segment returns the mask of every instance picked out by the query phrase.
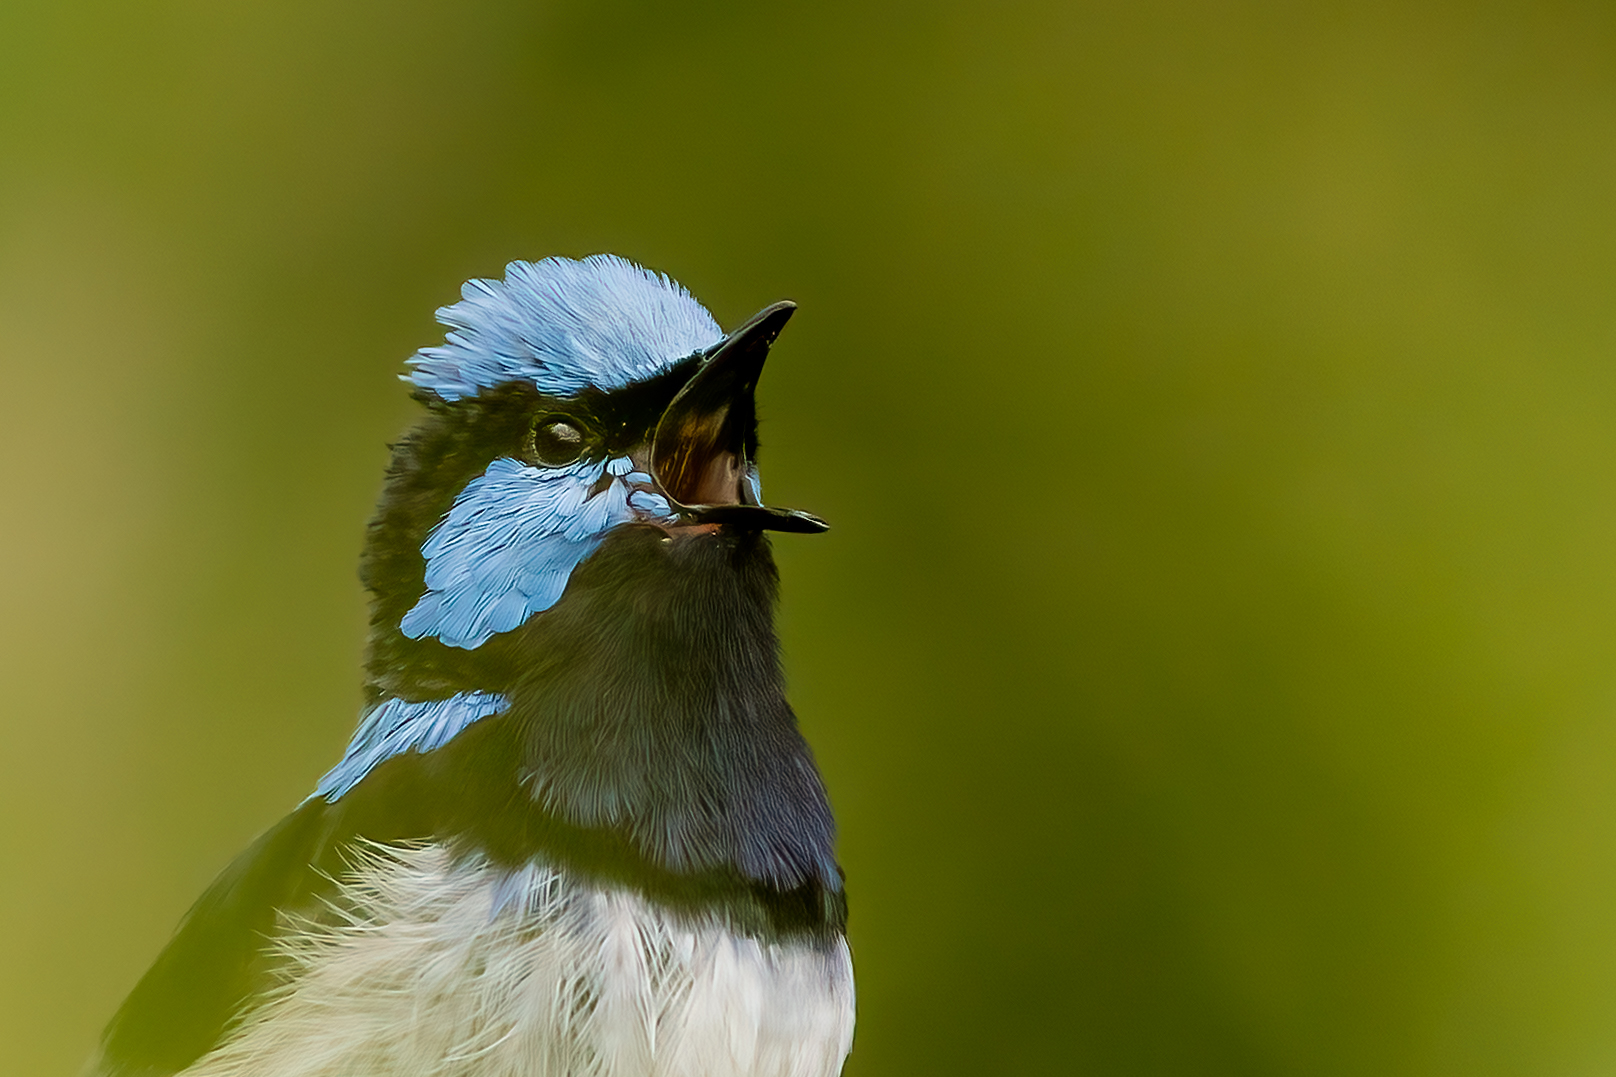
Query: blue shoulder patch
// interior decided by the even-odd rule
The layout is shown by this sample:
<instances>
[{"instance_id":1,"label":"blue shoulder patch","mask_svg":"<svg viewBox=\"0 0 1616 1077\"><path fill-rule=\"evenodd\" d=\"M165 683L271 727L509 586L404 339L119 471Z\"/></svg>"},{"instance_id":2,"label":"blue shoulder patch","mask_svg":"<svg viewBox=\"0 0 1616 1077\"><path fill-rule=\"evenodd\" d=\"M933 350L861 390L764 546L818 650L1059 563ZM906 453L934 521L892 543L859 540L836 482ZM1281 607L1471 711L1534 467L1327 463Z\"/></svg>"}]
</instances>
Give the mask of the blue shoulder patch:
<instances>
[{"instance_id":1,"label":"blue shoulder patch","mask_svg":"<svg viewBox=\"0 0 1616 1077\"><path fill-rule=\"evenodd\" d=\"M648 511L662 516L670 510L664 499L642 497L629 483L649 477L635 473L628 458L579 462L560 468L539 468L508 458L498 458L466 486L423 545L426 593L404 616L399 629L408 639L436 636L446 645L473 650L493 635L515 629L534 614L549 608L560 598L574 568L597 548L611 529Z\"/></svg>"},{"instance_id":2,"label":"blue shoulder patch","mask_svg":"<svg viewBox=\"0 0 1616 1077\"><path fill-rule=\"evenodd\" d=\"M614 255L598 254L577 261L558 257L509 263L504 280L474 279L463 285L461 302L437 310L437 319L451 329L444 345L422 349L409 362L413 369L404 379L451 403L508 382L529 382L546 394L568 396L592 386L606 392L656 374L692 354L716 344L724 335L711 314L678 283Z\"/></svg>"},{"instance_id":3,"label":"blue shoulder patch","mask_svg":"<svg viewBox=\"0 0 1616 1077\"><path fill-rule=\"evenodd\" d=\"M442 746L475 721L505 711L510 701L498 694L471 691L440 700L409 702L394 698L380 703L364 715L341 761L321 778L313 795L334 803L353 788L377 765L387 759L409 751L426 752Z\"/></svg>"}]
</instances>

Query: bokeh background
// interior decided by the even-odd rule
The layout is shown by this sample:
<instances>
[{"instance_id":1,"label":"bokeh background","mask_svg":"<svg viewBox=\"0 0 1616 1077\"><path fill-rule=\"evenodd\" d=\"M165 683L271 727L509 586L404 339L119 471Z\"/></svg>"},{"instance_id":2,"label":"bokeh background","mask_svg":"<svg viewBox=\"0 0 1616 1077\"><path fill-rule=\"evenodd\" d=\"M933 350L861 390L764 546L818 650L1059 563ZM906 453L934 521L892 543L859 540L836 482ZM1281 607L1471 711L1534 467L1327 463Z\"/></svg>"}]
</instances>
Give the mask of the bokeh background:
<instances>
[{"instance_id":1,"label":"bokeh background","mask_svg":"<svg viewBox=\"0 0 1616 1077\"><path fill-rule=\"evenodd\" d=\"M730 325L782 295L802 303L764 382L765 473L773 498L826 515L829 536L781 539L789 675L843 822L862 1013L850 1074L1594 1075L1616 1072L1616 13L1608 3L956 2L763 5L504 0L10 0L0 7L0 566L0 1072L65 1076L212 873L302 797L342 749L356 715L364 603L353 568L389 442L412 418L397 374L463 280L520 258L614 250L678 277Z\"/></svg>"}]
</instances>

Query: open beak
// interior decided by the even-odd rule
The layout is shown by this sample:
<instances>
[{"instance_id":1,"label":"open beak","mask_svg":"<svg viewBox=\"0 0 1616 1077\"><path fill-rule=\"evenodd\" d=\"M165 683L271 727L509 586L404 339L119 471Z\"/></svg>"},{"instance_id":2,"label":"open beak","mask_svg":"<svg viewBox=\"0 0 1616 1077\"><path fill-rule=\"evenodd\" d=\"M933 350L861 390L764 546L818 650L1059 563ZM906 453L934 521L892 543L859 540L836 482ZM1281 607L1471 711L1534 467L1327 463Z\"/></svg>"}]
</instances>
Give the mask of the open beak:
<instances>
[{"instance_id":1,"label":"open beak","mask_svg":"<svg viewBox=\"0 0 1616 1077\"><path fill-rule=\"evenodd\" d=\"M652 471L676 514L692 523L726 525L742 529L816 533L828 530L828 523L806 512L760 505L749 481L756 444L755 388L770 347L797 307L787 300L765 308L713 348L692 377L663 412L652 441Z\"/></svg>"}]
</instances>

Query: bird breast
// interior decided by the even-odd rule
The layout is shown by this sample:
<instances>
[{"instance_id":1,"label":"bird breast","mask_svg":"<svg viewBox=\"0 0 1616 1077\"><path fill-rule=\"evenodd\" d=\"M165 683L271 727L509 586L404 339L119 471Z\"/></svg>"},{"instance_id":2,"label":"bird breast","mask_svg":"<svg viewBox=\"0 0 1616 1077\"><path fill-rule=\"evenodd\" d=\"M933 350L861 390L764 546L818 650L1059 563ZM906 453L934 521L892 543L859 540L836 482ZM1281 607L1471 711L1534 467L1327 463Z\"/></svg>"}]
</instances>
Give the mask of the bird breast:
<instances>
[{"instance_id":1,"label":"bird breast","mask_svg":"<svg viewBox=\"0 0 1616 1077\"><path fill-rule=\"evenodd\" d=\"M455 859L441 846L407 848L372 846L362 851L334 906L342 915L336 925L287 920L274 944L287 963L284 985L252 1011L229 1039L184 1072L189 1077L306 1077L363 1074L378 1077L560 1077L828 1077L838 1073L852 1042L854 1000L851 960L845 940L772 942L734 933L717 917L694 916L665 909L630 891L586 884L542 863L515 872L476 860Z\"/></svg>"}]
</instances>

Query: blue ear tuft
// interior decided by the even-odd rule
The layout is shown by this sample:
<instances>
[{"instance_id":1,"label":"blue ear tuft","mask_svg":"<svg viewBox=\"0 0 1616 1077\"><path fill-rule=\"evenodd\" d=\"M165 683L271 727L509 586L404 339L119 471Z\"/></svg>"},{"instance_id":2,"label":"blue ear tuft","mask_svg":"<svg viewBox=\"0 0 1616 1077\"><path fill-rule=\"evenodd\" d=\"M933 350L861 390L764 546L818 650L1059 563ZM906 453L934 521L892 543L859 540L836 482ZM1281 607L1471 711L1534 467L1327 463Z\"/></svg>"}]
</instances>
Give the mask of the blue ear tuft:
<instances>
[{"instance_id":1,"label":"blue ear tuft","mask_svg":"<svg viewBox=\"0 0 1616 1077\"><path fill-rule=\"evenodd\" d=\"M508 264L504 280L474 279L463 285L461 302L438 310L437 319L451 329L444 345L423 349L408 361L413 368L405 379L451 403L505 383L526 381L547 395L570 396L590 386L608 391L656 374L680 360L719 342L723 333L711 314L678 283L614 255L598 254L579 261L557 257Z\"/></svg>"}]
</instances>

